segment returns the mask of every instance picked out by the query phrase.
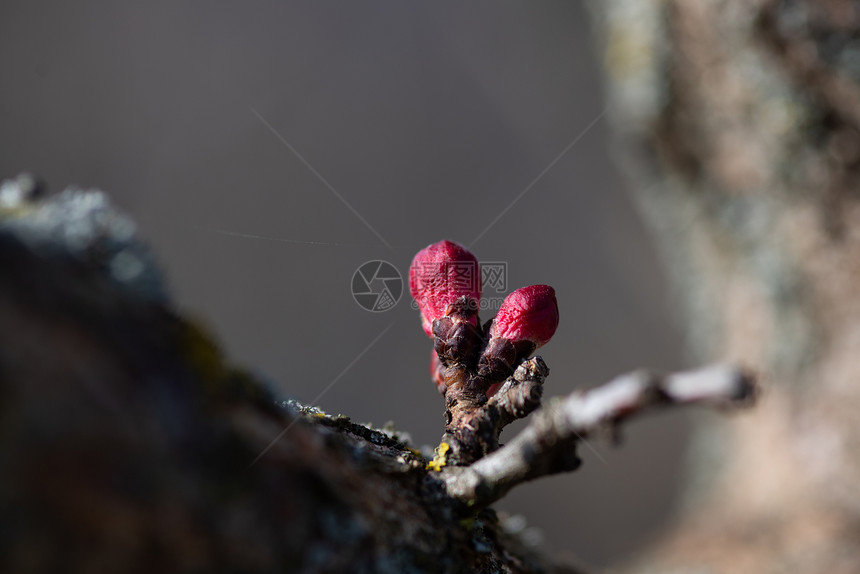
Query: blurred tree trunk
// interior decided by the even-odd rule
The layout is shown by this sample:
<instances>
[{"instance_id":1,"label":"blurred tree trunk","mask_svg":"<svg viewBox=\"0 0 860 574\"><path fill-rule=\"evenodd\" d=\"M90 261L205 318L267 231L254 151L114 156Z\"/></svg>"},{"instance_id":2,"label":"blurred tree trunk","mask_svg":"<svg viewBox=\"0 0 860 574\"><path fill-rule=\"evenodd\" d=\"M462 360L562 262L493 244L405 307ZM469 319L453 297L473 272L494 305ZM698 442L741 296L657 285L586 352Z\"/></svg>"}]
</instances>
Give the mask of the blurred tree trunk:
<instances>
[{"instance_id":1,"label":"blurred tree trunk","mask_svg":"<svg viewBox=\"0 0 860 574\"><path fill-rule=\"evenodd\" d=\"M636 199L656 233L674 282L692 349L698 358L739 360L763 372L769 383L757 410L708 432L695 446L694 489L676 530L645 563L659 571L706 565L716 572L856 572L860 566L860 417L860 295L860 5L841 0L711 0L707 1L611 0L592 3L605 65L614 132ZM724 461L715 466L715 453Z\"/></svg>"}]
</instances>

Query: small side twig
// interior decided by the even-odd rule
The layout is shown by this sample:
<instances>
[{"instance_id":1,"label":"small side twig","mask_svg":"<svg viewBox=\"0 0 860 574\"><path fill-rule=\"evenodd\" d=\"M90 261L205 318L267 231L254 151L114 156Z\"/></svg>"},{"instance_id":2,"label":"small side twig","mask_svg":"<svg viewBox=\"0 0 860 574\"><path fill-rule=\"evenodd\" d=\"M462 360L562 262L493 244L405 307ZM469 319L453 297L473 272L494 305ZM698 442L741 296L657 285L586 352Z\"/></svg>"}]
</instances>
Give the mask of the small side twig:
<instances>
[{"instance_id":1,"label":"small side twig","mask_svg":"<svg viewBox=\"0 0 860 574\"><path fill-rule=\"evenodd\" d=\"M611 429L630 416L659 407L699 403L720 406L732 406L750 403L757 391L755 380L749 373L735 367L714 366L694 371L663 376L648 372L640 371L621 376L606 384L585 392L576 392L562 399L556 399L534 416L530 424L508 444L467 466L449 467L443 470L441 477L449 495L464 502L473 509L483 507L499 499L517 484L542 476L576 469L582 463L576 454L577 443L596 431L607 427Z\"/></svg>"},{"instance_id":2,"label":"small side twig","mask_svg":"<svg viewBox=\"0 0 860 574\"><path fill-rule=\"evenodd\" d=\"M489 400L486 406L487 416L495 419L496 435L506 426L516 420L527 416L540 406L544 380L549 375L549 369L540 356L536 356L521 363L512 376L507 379L493 396Z\"/></svg>"}]
</instances>

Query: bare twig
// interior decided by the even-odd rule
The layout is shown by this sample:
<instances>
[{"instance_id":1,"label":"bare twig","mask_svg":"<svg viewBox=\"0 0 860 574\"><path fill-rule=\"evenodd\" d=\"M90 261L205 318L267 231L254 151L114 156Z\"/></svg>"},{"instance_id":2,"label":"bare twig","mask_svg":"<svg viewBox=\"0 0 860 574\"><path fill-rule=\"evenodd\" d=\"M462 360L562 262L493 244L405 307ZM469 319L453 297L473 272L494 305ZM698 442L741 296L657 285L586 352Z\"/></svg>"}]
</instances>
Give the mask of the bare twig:
<instances>
[{"instance_id":1,"label":"bare twig","mask_svg":"<svg viewBox=\"0 0 860 574\"><path fill-rule=\"evenodd\" d=\"M562 399L556 399L535 415L531 423L507 445L467 466L444 468L442 478L449 495L466 503L472 508L485 506L499 499L517 484L542 476L576 469L582 463L576 454L576 444L590 434L602 428L612 429L627 417L658 407L698 403L720 406L740 405L751 402L756 393L756 383L749 373L734 367L714 366L699 370L665 376L639 371L624 375L584 393L576 392Z\"/></svg>"}]
</instances>

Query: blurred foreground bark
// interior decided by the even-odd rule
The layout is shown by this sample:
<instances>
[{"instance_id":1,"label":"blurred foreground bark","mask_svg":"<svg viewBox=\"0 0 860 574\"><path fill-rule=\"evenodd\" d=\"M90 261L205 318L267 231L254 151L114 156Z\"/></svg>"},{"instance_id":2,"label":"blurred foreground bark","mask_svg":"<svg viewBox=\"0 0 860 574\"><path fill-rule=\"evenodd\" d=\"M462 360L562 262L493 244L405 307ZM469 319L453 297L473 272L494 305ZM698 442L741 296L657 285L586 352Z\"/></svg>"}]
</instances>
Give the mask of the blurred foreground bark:
<instances>
[{"instance_id":1,"label":"blurred foreground bark","mask_svg":"<svg viewBox=\"0 0 860 574\"><path fill-rule=\"evenodd\" d=\"M858 572L860 566L860 310L860 5L841 0L712 0L706 1L612 0L592 3L607 72L610 106L618 147L633 184L635 197L656 233L675 281L691 343L699 358L737 360L765 372L771 381L755 414L709 430L696 448L695 490L675 532L635 570L667 572ZM714 452L728 454L722 466L712 464Z\"/></svg>"}]
</instances>

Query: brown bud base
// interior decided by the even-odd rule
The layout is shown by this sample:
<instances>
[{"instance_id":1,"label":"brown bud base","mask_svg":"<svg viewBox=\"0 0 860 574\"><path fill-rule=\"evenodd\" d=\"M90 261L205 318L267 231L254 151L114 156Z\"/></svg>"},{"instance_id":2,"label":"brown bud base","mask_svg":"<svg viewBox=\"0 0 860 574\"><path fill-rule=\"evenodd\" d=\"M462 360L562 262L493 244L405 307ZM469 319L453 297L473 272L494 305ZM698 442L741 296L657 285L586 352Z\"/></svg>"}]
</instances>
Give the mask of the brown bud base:
<instances>
[{"instance_id":1,"label":"brown bud base","mask_svg":"<svg viewBox=\"0 0 860 574\"><path fill-rule=\"evenodd\" d=\"M495 390L514 373L515 368L521 363L530 365L534 378L539 378L542 383L547 371L545 364L539 358L523 363L523 359L536 349L534 343L527 341L514 341L501 337L488 337L486 328L480 325L473 300L462 297L446 309L447 315L433 321L434 348L439 362L430 368L434 381L446 399L446 428L442 440L447 446L446 463L454 466L467 465L500 448L498 440L502 427L512 420L500 405L506 404L504 396L489 406L488 392L491 387ZM540 404L540 391L529 394L531 410Z\"/></svg>"},{"instance_id":2,"label":"brown bud base","mask_svg":"<svg viewBox=\"0 0 860 574\"><path fill-rule=\"evenodd\" d=\"M481 350L483 338L477 327L469 323L456 320L449 317L444 317L433 322L434 347L441 362L445 366L457 364L464 365L474 365Z\"/></svg>"},{"instance_id":3,"label":"brown bud base","mask_svg":"<svg viewBox=\"0 0 860 574\"><path fill-rule=\"evenodd\" d=\"M448 445L447 464L454 466L468 465L499 448L499 435L504 427L515 420L526 416L540 406L543 382L549 371L546 365L540 357L535 357L521 363L515 371L502 385L498 393L488 400L486 393L489 381L462 366L452 366L445 370L444 375L448 389L446 393L446 431L441 440Z\"/></svg>"},{"instance_id":4,"label":"brown bud base","mask_svg":"<svg viewBox=\"0 0 860 574\"><path fill-rule=\"evenodd\" d=\"M462 264L473 270L479 265L476 257L461 245L444 240L428 246L417 253L410 267L410 291L420 311L422 329L434 339L435 356L431 360L430 374L436 387L446 399L446 431L436 457L427 468L438 470L449 462L454 465L470 464L497 448L503 412L517 413L536 408L540 399L540 389L531 385L517 386L505 383L519 365L538 348L550 340L558 325L558 306L553 288L547 285L534 285L517 289L506 297L494 319L482 326L478 315L481 290L480 275L464 277ZM505 393L520 393L516 396L496 396L507 385ZM486 407L490 397L496 399L495 406ZM536 373L541 382L544 375Z\"/></svg>"},{"instance_id":5,"label":"brown bud base","mask_svg":"<svg viewBox=\"0 0 860 574\"><path fill-rule=\"evenodd\" d=\"M514 342L506 338L500 337L493 337L489 341L481 354L478 364L478 374L488 379L493 383L501 382L514 373L515 366L535 350L535 344L526 340Z\"/></svg>"},{"instance_id":6,"label":"brown bud base","mask_svg":"<svg viewBox=\"0 0 860 574\"><path fill-rule=\"evenodd\" d=\"M488 402L486 391L490 383L461 364L446 368L444 378L447 389L445 394L446 404L446 426L442 441L450 446L449 464L458 465L467 465L477 460L498 447L498 436L494 434L494 425L487 420L483 408Z\"/></svg>"}]
</instances>

